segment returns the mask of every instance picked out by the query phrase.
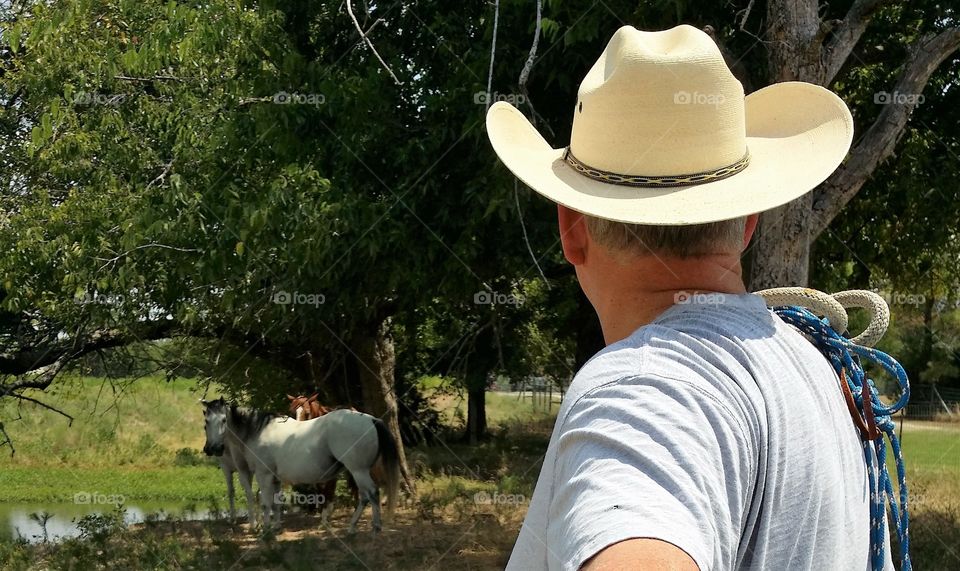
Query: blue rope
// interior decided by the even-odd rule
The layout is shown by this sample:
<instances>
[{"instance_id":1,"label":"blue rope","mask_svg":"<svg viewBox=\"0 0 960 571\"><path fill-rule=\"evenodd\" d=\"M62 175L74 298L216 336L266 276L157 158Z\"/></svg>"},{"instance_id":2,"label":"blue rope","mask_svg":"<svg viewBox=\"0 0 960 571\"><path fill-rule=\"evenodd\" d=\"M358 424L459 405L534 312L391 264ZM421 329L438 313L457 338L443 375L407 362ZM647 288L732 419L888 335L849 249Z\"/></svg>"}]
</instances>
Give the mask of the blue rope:
<instances>
[{"instance_id":1,"label":"blue rope","mask_svg":"<svg viewBox=\"0 0 960 571\"><path fill-rule=\"evenodd\" d=\"M784 321L808 335L818 349L830 362L841 378L845 379L861 416L865 414L863 394L864 382L869 384L870 404L879 433L875 440L864 439L863 444L869 478L871 510L871 560L873 569L879 571L884 568L886 499L889 503L891 519L899 540L902 571L911 571L912 567L909 552L909 537L908 492L902 453L892 416L907 404L910 394L909 382L905 371L897 361L885 353L869 347L860 346L841 336L830 327L828 320L822 320L802 307L792 306L774 307L775 313ZM872 379L867 377L860 363L861 357L879 365L898 381L901 397L891 405L882 404ZM884 434L889 441L895 461L899 495L899 502L896 497L886 463L886 445Z\"/></svg>"}]
</instances>

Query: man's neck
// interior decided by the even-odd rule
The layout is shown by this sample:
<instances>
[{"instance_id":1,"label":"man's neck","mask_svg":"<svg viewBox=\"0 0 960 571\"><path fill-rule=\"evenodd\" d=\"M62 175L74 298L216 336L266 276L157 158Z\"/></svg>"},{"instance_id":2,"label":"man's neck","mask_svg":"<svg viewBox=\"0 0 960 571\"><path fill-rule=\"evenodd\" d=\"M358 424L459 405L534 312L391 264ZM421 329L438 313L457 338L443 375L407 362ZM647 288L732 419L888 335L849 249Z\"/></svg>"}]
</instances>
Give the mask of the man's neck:
<instances>
[{"instance_id":1,"label":"man's neck","mask_svg":"<svg viewBox=\"0 0 960 571\"><path fill-rule=\"evenodd\" d=\"M591 301L600 319L606 344L612 344L629 336L638 328L651 322L668 308L676 303L695 298L694 294L715 292L737 294L746 292L742 279L739 255L712 255L687 259L668 259L649 256L633 260L626 265L613 262L608 270L617 278L608 281L608 286L603 292L594 292Z\"/></svg>"}]
</instances>

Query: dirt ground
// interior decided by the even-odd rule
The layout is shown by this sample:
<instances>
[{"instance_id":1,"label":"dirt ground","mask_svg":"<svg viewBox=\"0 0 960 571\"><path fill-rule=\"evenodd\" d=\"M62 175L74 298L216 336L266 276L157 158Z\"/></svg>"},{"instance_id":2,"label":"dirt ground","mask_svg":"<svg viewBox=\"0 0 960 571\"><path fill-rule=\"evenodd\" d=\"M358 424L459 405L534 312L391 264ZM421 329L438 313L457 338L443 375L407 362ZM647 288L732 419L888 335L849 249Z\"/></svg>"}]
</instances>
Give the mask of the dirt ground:
<instances>
[{"instance_id":1,"label":"dirt ground","mask_svg":"<svg viewBox=\"0 0 960 571\"><path fill-rule=\"evenodd\" d=\"M245 523L234 525L224 522L179 522L175 525L136 526L134 533L156 534L177 539L195 549L210 550L212 560L229 569L361 569L377 571L412 569L500 570L505 566L525 512L525 507L464 505L447 506L428 513L421 509L399 508L392 522L384 522L384 529L378 536L371 532L368 508L354 535L347 534L350 510L343 506L336 510L328 527L321 529L319 516L296 513L285 514L282 523L283 531L272 538L262 538Z\"/></svg>"}]
</instances>

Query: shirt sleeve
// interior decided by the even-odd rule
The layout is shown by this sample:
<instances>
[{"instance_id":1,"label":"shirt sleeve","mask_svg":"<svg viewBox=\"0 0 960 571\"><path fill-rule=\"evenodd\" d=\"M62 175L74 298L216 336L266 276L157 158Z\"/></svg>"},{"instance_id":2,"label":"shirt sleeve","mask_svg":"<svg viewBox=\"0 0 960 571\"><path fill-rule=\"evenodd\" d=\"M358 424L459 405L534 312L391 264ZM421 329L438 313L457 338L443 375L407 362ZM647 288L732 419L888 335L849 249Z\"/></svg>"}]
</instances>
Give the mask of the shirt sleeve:
<instances>
[{"instance_id":1,"label":"shirt sleeve","mask_svg":"<svg viewBox=\"0 0 960 571\"><path fill-rule=\"evenodd\" d=\"M755 430L746 430L747 420L742 411L723 403L710 387L675 379L647 376L640 378L628 378L596 388L577 401L566 416L559 436L547 533L551 569L576 570L605 547L630 538L653 538L671 543L690 555L702 571L734 568L753 493L757 467L757 438Z\"/></svg>"}]
</instances>

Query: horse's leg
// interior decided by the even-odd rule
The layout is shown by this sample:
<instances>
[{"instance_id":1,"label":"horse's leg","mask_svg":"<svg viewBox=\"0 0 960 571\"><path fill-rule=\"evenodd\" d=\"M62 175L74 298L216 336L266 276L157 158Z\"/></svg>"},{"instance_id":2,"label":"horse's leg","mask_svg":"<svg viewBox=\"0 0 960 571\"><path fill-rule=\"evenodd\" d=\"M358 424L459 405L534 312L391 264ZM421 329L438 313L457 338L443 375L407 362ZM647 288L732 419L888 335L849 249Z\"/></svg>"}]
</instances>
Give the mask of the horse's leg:
<instances>
[{"instance_id":1,"label":"horse's leg","mask_svg":"<svg viewBox=\"0 0 960 571\"><path fill-rule=\"evenodd\" d=\"M351 519L350 524L348 531L349 534L355 533L356 525L360 517L365 506L365 499L362 495L358 500L357 506Z\"/></svg>"},{"instance_id":2,"label":"horse's leg","mask_svg":"<svg viewBox=\"0 0 960 571\"><path fill-rule=\"evenodd\" d=\"M279 479L274 477L272 482L273 486L273 500L276 511L276 515L275 517L277 530L281 529L281 519L286 506L284 500L283 502L284 497L282 483Z\"/></svg>"},{"instance_id":3,"label":"horse's leg","mask_svg":"<svg viewBox=\"0 0 960 571\"><path fill-rule=\"evenodd\" d=\"M227 466L221 466L226 480L228 498L230 519L232 523L236 521L235 506L235 493L233 477L233 470L226 467Z\"/></svg>"},{"instance_id":4,"label":"horse's leg","mask_svg":"<svg viewBox=\"0 0 960 571\"><path fill-rule=\"evenodd\" d=\"M256 478L259 484L259 489L261 512L261 521L264 529L270 528L273 523L273 512L274 496L276 492L273 485L274 480L273 475L264 471L257 471Z\"/></svg>"},{"instance_id":5,"label":"horse's leg","mask_svg":"<svg viewBox=\"0 0 960 571\"><path fill-rule=\"evenodd\" d=\"M333 510L337 482L336 478L322 484L317 488L323 496L323 504L321 514L322 525L326 526L328 523L329 517Z\"/></svg>"},{"instance_id":6,"label":"horse's leg","mask_svg":"<svg viewBox=\"0 0 960 571\"><path fill-rule=\"evenodd\" d=\"M256 505L256 499L252 487L251 472L241 469L237 473L240 484L244 491L247 503L248 515L248 521L253 528L257 522L257 515L258 511Z\"/></svg>"},{"instance_id":7,"label":"horse's leg","mask_svg":"<svg viewBox=\"0 0 960 571\"><path fill-rule=\"evenodd\" d=\"M382 526L381 520L379 494L379 490L367 471L358 470L357 472L351 472L358 487L360 499L358 503L358 507L351 521L350 532L354 532L356 524L360 517L366 503L372 504L373 518L372 524L374 533L380 532Z\"/></svg>"},{"instance_id":8,"label":"horse's leg","mask_svg":"<svg viewBox=\"0 0 960 571\"><path fill-rule=\"evenodd\" d=\"M351 473L348 470L347 475L347 483L350 490L355 501L359 499L359 491L358 486Z\"/></svg>"}]
</instances>

